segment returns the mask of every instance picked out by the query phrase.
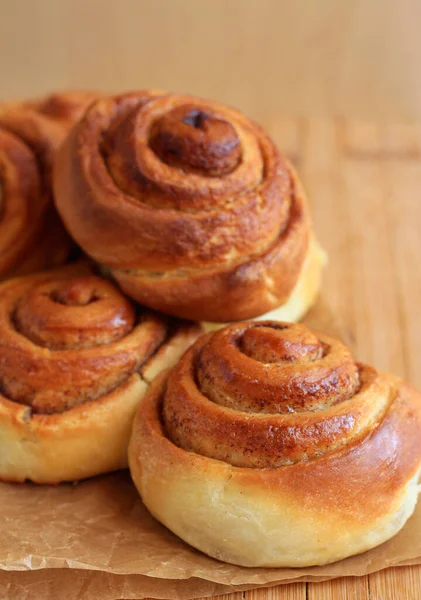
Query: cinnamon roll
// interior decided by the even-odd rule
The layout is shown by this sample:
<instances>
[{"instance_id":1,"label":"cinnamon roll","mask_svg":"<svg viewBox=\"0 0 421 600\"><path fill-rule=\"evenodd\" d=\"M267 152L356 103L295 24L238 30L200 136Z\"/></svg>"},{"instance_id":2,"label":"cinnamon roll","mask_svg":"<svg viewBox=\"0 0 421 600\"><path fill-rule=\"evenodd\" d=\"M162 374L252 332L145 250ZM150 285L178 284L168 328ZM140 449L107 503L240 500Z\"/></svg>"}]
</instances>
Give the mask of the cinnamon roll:
<instances>
[{"instance_id":1,"label":"cinnamon roll","mask_svg":"<svg viewBox=\"0 0 421 600\"><path fill-rule=\"evenodd\" d=\"M42 99L33 101L6 103L0 106L0 279L15 274L23 274L63 263L68 256L72 244L59 219L52 201L51 178L53 162L56 150L75 121L79 118L86 107L96 96L86 92L55 93Z\"/></svg>"},{"instance_id":2,"label":"cinnamon roll","mask_svg":"<svg viewBox=\"0 0 421 600\"><path fill-rule=\"evenodd\" d=\"M149 91L102 99L92 105L71 132L59 153L54 174L56 205L68 230L81 247L113 276L127 294L144 305L175 316L214 322L236 321L257 316L281 307L283 318L298 319L313 302L318 290L324 256L314 237L305 195L294 169L261 128L236 110L192 97Z\"/></svg>"},{"instance_id":3,"label":"cinnamon roll","mask_svg":"<svg viewBox=\"0 0 421 600\"><path fill-rule=\"evenodd\" d=\"M127 466L127 449L134 412L153 377L161 370L173 364L200 333L200 327L193 323L170 320L149 310L134 306L111 282L94 275L86 267L72 266L60 270L13 279L0 284L0 475L0 479L19 482L27 479L39 483L53 483L77 480Z\"/></svg>"},{"instance_id":4,"label":"cinnamon roll","mask_svg":"<svg viewBox=\"0 0 421 600\"><path fill-rule=\"evenodd\" d=\"M297 567L329 563L372 548L396 534L414 511L419 489L418 480L421 464L421 395L399 378L354 361L349 349L339 341L321 333L314 333L304 326L264 320L233 325L201 337L171 370L157 378L137 412L129 449L129 463L133 479L146 506L155 517L189 544L215 558L238 565L260 567Z\"/></svg>"}]
</instances>

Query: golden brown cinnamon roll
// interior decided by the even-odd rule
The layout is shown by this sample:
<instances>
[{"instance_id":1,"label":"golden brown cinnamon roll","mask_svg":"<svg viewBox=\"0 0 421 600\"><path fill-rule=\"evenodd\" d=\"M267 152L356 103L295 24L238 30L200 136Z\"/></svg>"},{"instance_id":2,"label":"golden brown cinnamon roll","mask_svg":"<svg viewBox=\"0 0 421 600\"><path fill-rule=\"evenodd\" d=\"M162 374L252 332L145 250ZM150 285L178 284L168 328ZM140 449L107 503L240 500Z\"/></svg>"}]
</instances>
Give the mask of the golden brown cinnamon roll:
<instances>
[{"instance_id":1,"label":"golden brown cinnamon roll","mask_svg":"<svg viewBox=\"0 0 421 600\"><path fill-rule=\"evenodd\" d=\"M11 481L30 480L41 483L53 483L80 479L127 466L127 448L134 412L153 377L161 370L173 364L200 333L200 327L193 323L168 320L163 316L133 305L111 282L93 275L85 267L73 266L57 271L23 277L4 282L0 287L0 479Z\"/></svg>"},{"instance_id":2,"label":"golden brown cinnamon roll","mask_svg":"<svg viewBox=\"0 0 421 600\"><path fill-rule=\"evenodd\" d=\"M313 302L319 286L323 255L314 238L304 193L293 168L262 129L238 111L193 97L144 91L101 100L93 104L72 131L59 154L54 175L57 207L70 233L86 252L111 273L126 293L143 304L175 316L215 322L233 321L257 316L282 306L284 318L298 319Z\"/></svg>"},{"instance_id":3,"label":"golden brown cinnamon roll","mask_svg":"<svg viewBox=\"0 0 421 600\"><path fill-rule=\"evenodd\" d=\"M56 93L36 101L7 103L0 106L0 279L15 274L23 274L62 263L68 256L71 246L71 242L59 219L52 202L51 173L56 150L73 124L81 115L86 106L96 97L91 93L79 92Z\"/></svg>"},{"instance_id":4,"label":"golden brown cinnamon roll","mask_svg":"<svg viewBox=\"0 0 421 600\"><path fill-rule=\"evenodd\" d=\"M145 504L154 516L188 543L215 558L245 566L305 566L329 563L374 547L395 535L413 512L418 496L418 477L421 465L421 395L397 377L355 362L349 350L341 342L326 335L312 332L304 326L271 321L233 325L200 338L171 370L157 378L137 412L129 449L129 462L132 476Z\"/></svg>"}]
</instances>

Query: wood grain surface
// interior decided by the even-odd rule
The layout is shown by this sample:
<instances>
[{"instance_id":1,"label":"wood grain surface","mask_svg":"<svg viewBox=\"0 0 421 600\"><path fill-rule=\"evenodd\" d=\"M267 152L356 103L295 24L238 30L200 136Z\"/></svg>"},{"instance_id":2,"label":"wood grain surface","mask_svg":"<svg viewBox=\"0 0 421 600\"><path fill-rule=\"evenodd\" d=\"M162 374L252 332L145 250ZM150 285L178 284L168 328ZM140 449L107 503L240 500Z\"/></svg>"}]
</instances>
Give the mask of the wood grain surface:
<instances>
[{"instance_id":1,"label":"wood grain surface","mask_svg":"<svg viewBox=\"0 0 421 600\"><path fill-rule=\"evenodd\" d=\"M421 313L420 309L421 287L421 128L417 122L376 124L372 122L278 118L264 123L279 144L295 161L308 191L317 232L331 258L324 279L324 296L356 356L382 369L396 372L421 389ZM364 577L345 578L319 583L299 583L217 597L219 600L419 600L421 596L421 565L389 569Z\"/></svg>"},{"instance_id":2,"label":"wood grain surface","mask_svg":"<svg viewBox=\"0 0 421 600\"><path fill-rule=\"evenodd\" d=\"M113 90L147 87L156 87L208 97L236 106L258 119L279 113L308 115L333 114L370 117L421 116L421 79L419 75L421 3L414 0L301 0L287 2L280 0L34 0L0 0L0 96L5 98L38 94L57 87L83 87Z\"/></svg>"}]
</instances>

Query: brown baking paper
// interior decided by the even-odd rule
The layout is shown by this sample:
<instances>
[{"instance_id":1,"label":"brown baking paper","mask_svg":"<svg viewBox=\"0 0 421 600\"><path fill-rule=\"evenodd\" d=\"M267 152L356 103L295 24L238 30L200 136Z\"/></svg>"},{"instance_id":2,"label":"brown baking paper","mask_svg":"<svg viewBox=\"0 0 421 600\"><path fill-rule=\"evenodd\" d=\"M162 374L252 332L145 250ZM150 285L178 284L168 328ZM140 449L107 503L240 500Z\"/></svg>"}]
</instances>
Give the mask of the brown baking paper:
<instances>
[{"instance_id":1,"label":"brown baking paper","mask_svg":"<svg viewBox=\"0 0 421 600\"><path fill-rule=\"evenodd\" d=\"M394 565L415 564L421 557L421 503L402 531L393 539L373 550L328 566L297 569L253 569L226 564L210 558L188 546L152 518L142 503L126 471L77 483L49 487L0 483L1 526L0 545L0 599L5 600L102 600L156 598L180 600L202 597L295 581L314 581L349 575L362 575ZM320 303L306 321L313 327L334 334L349 342L347 332L338 327L325 304Z\"/></svg>"}]
</instances>

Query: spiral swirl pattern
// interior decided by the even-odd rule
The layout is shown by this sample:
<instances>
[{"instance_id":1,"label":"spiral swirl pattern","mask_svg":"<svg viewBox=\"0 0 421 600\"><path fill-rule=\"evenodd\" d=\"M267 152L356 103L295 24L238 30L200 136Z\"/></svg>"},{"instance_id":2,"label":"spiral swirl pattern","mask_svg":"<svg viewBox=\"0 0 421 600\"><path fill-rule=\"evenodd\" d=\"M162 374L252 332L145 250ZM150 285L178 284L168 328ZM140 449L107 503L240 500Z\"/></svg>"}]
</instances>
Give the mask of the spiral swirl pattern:
<instances>
[{"instance_id":1,"label":"spiral swirl pattern","mask_svg":"<svg viewBox=\"0 0 421 600\"><path fill-rule=\"evenodd\" d=\"M53 482L82 478L126 466L128 442L134 413L150 382L157 373L173 364L201 332L197 324L172 320L142 307L135 307L111 282L93 274L87 265L78 264L59 270L9 280L0 286L0 444L4 450L0 459L0 479L19 481L27 478L39 482Z\"/></svg>"},{"instance_id":2,"label":"spiral swirl pattern","mask_svg":"<svg viewBox=\"0 0 421 600\"><path fill-rule=\"evenodd\" d=\"M3 393L8 399L31 407L33 412L44 414L62 412L82 403L97 399L122 384L130 374L136 371L166 338L168 327L165 320L148 311L137 314L130 302L109 282L93 275L75 278L71 273L66 277L19 280L2 289L0 308L0 351L1 361L0 386Z\"/></svg>"},{"instance_id":3,"label":"spiral swirl pattern","mask_svg":"<svg viewBox=\"0 0 421 600\"><path fill-rule=\"evenodd\" d=\"M374 370L355 363L349 350L340 342L322 334L313 334L303 325L263 321L228 327L199 341L184 357L168 379L162 406L163 423L171 440L181 448L242 467L277 467L319 457L363 436L382 418L392 398ZM374 388L384 392L379 402L373 404L371 395Z\"/></svg>"},{"instance_id":4,"label":"spiral swirl pattern","mask_svg":"<svg viewBox=\"0 0 421 600\"><path fill-rule=\"evenodd\" d=\"M199 338L173 369L157 378L137 411L129 448L129 461L132 477L144 503L155 517L189 544L217 559L245 566L266 567L296 567L329 563L377 546L396 534L413 512L417 501L421 468L421 395L397 377L356 362L344 344L324 334L312 332L306 326L266 320L236 324Z\"/></svg>"},{"instance_id":5,"label":"spiral swirl pattern","mask_svg":"<svg viewBox=\"0 0 421 600\"><path fill-rule=\"evenodd\" d=\"M236 110L192 97L145 91L97 101L73 130L59 155L55 176L56 203L66 226L85 251L112 272L126 292L139 301L156 309L178 316L216 321L235 320L261 314L286 302L295 286L309 251L311 228L303 193L292 167L261 128Z\"/></svg>"},{"instance_id":6,"label":"spiral swirl pattern","mask_svg":"<svg viewBox=\"0 0 421 600\"><path fill-rule=\"evenodd\" d=\"M53 94L40 100L17 103L6 103L0 107L0 279L13 273L24 273L61 263L68 255L71 245L70 241L61 224L52 204L51 173L56 150L70 128L95 95L87 93L69 93Z\"/></svg>"}]
</instances>

